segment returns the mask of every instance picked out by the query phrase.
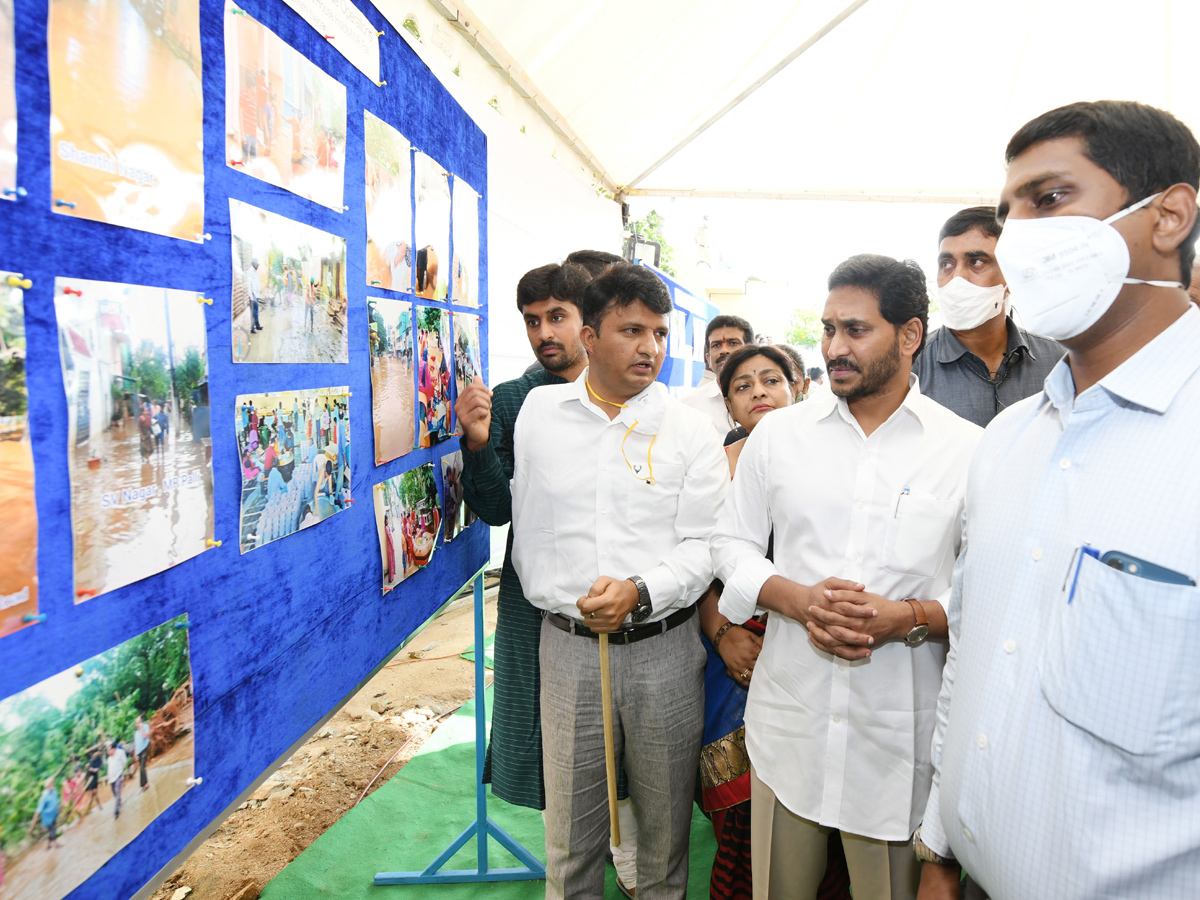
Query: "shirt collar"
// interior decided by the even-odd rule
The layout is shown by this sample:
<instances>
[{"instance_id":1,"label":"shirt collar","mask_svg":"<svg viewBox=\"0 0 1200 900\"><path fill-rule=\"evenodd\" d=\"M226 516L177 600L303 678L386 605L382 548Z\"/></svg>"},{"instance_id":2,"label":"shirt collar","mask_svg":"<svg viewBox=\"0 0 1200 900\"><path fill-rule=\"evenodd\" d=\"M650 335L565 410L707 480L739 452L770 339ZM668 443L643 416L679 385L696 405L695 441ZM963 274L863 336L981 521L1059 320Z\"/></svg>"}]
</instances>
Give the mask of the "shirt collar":
<instances>
[{"instance_id":1,"label":"shirt collar","mask_svg":"<svg viewBox=\"0 0 1200 900\"><path fill-rule=\"evenodd\" d=\"M939 363L947 364L955 362L970 351L966 347L952 330L943 326L940 330L937 355L937 359ZM1036 359L1029 345L1027 338L1027 332L1016 325L1011 316L1006 316L1007 344L1005 358L1011 357L1014 352L1019 349L1027 356L1032 359Z\"/></svg>"},{"instance_id":2,"label":"shirt collar","mask_svg":"<svg viewBox=\"0 0 1200 900\"><path fill-rule=\"evenodd\" d=\"M668 394L665 387L658 381L653 382L641 392L626 401L624 407L618 410L618 415L610 420L607 411L593 400L588 391L586 380L590 367L584 370L572 385L572 391L564 394L559 403L577 401L585 408L606 422L619 422L637 433L646 434L657 434L661 427L665 411Z\"/></svg>"},{"instance_id":3,"label":"shirt collar","mask_svg":"<svg viewBox=\"0 0 1200 900\"><path fill-rule=\"evenodd\" d=\"M1160 414L1165 413L1179 392L1200 366L1200 360L1194 350L1200 342L1200 310L1190 304L1188 310L1174 322L1098 383L1106 392L1129 403ZM1068 361L1065 356L1051 372L1045 381L1045 395L1048 401L1060 410L1072 410L1075 404L1075 385Z\"/></svg>"},{"instance_id":4,"label":"shirt collar","mask_svg":"<svg viewBox=\"0 0 1200 900\"><path fill-rule=\"evenodd\" d=\"M808 401L817 405L818 421L822 420L837 412L846 423L857 429L861 430L846 401L831 391L822 392ZM909 390L899 407L888 420L889 422L902 412L915 418L920 425L924 428L927 399L921 394L918 376L910 371L909 382Z\"/></svg>"}]
</instances>

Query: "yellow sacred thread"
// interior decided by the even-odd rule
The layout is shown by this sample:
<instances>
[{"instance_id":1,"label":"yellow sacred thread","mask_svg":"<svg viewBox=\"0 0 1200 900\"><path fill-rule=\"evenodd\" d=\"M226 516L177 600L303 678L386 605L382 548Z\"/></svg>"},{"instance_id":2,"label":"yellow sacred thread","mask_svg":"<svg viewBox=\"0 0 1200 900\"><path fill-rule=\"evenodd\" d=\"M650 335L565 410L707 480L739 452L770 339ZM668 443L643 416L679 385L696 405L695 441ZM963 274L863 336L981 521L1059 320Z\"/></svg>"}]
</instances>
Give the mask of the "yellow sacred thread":
<instances>
[{"instance_id":1,"label":"yellow sacred thread","mask_svg":"<svg viewBox=\"0 0 1200 900\"><path fill-rule=\"evenodd\" d=\"M625 452L625 443L630 433L640 423L636 419L627 429L621 441L621 451L630 471L635 477L649 485L655 484L652 463L652 448L657 436L653 434L647 451L647 466L649 473L649 478L643 478L636 473ZM604 403L619 408L628 408L628 404L614 402L601 397L591 388L589 380L585 378L585 385L590 396L599 403Z\"/></svg>"}]
</instances>

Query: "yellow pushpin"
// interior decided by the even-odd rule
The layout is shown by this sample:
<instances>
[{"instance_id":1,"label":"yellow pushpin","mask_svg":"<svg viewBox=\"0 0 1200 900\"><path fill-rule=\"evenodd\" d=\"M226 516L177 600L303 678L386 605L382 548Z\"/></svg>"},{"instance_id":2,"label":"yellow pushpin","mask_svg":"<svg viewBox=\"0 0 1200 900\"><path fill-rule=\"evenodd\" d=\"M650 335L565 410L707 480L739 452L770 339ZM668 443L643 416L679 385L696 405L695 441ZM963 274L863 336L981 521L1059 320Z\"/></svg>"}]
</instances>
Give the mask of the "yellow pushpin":
<instances>
[{"instance_id":1,"label":"yellow pushpin","mask_svg":"<svg viewBox=\"0 0 1200 900\"><path fill-rule=\"evenodd\" d=\"M17 275L9 275L6 279L6 283L10 286L24 289L28 289L32 287L32 281L29 279L24 279Z\"/></svg>"},{"instance_id":2,"label":"yellow pushpin","mask_svg":"<svg viewBox=\"0 0 1200 900\"><path fill-rule=\"evenodd\" d=\"M213 303L213 298L205 298L201 296L197 296L197 302L211 306Z\"/></svg>"},{"instance_id":3,"label":"yellow pushpin","mask_svg":"<svg viewBox=\"0 0 1200 900\"><path fill-rule=\"evenodd\" d=\"M387 80L382 80L384 81L377 81L376 84L381 87L387 85Z\"/></svg>"},{"instance_id":4,"label":"yellow pushpin","mask_svg":"<svg viewBox=\"0 0 1200 900\"><path fill-rule=\"evenodd\" d=\"M210 548L214 548L222 546L222 541L220 540L206 539L206 546Z\"/></svg>"}]
</instances>

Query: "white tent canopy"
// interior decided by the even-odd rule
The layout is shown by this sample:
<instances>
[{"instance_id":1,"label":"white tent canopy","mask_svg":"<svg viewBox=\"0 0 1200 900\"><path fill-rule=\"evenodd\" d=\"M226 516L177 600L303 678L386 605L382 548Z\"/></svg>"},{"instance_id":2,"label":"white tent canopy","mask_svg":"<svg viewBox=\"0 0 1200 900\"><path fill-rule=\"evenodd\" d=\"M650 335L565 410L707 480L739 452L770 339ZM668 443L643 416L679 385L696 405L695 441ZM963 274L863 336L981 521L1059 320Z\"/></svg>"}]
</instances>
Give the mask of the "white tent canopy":
<instances>
[{"instance_id":1,"label":"white tent canopy","mask_svg":"<svg viewBox=\"0 0 1200 900\"><path fill-rule=\"evenodd\" d=\"M1002 180L1004 146L1016 127L1043 111L1074 100L1135 99L1166 108L1200 131L1200 4L1194 0L863 0L812 0L734 4L702 0L555 2L548 0L473 0L471 12L445 1L465 30L478 29L499 64L515 73L540 109L552 111L608 186L631 195L774 196L880 199L968 200L996 196Z\"/></svg>"}]
</instances>

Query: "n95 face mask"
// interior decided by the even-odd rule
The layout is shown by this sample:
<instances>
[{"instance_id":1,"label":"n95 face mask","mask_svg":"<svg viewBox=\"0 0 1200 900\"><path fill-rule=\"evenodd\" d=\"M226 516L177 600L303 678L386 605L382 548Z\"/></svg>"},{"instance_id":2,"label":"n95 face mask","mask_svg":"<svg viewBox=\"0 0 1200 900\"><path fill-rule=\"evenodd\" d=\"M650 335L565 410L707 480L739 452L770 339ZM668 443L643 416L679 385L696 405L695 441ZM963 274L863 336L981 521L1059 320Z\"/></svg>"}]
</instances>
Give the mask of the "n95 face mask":
<instances>
[{"instance_id":1,"label":"n95 face mask","mask_svg":"<svg viewBox=\"0 0 1200 900\"><path fill-rule=\"evenodd\" d=\"M1058 340L1070 339L1084 332L1097 322L1111 306L1124 284L1143 284L1176 288L1180 283L1129 278L1130 258L1128 244L1111 223L1147 205L1157 197L1157 192L1103 220L1085 216L1056 216L1034 219L1008 219L994 251L1013 297L1029 330Z\"/></svg>"},{"instance_id":2,"label":"n95 face mask","mask_svg":"<svg viewBox=\"0 0 1200 900\"><path fill-rule=\"evenodd\" d=\"M1002 284L986 287L977 285L960 276L956 276L938 291L939 310L946 326L955 331L968 330L983 324L1001 312L1003 308L1006 286Z\"/></svg>"}]
</instances>

